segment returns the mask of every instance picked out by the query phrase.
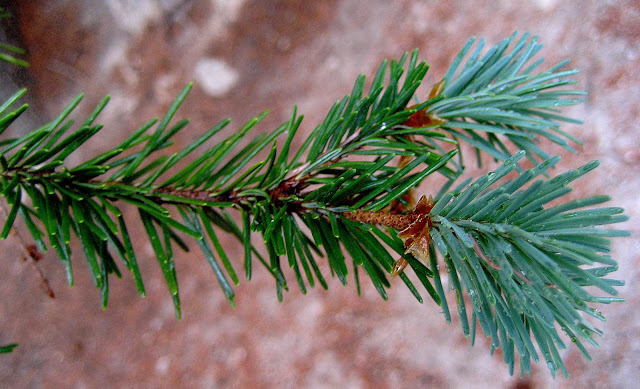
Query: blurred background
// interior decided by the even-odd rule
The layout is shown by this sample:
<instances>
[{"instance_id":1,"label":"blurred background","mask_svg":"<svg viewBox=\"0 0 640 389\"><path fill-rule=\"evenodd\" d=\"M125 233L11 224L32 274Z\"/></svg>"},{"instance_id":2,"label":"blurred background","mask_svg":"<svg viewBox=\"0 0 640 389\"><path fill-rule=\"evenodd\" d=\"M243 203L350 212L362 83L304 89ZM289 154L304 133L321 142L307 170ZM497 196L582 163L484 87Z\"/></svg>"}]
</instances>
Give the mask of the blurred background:
<instances>
[{"instance_id":1,"label":"blurred background","mask_svg":"<svg viewBox=\"0 0 640 389\"><path fill-rule=\"evenodd\" d=\"M184 318L177 322L164 280L141 228L138 254L148 295L140 299L130 276L112 282L109 308L103 311L80 251L74 251L76 286L68 288L63 266L51 251L38 264L57 296L51 300L42 289L37 271L22 259L16 238L0 242L0 344L16 342L21 345L11 354L0 356L0 387L332 387L537 388L636 387L640 376L640 280L638 231L640 176L640 3L636 1L557 0L507 1L369 1L347 0L314 1L176 0L37 0L2 2L16 17L1 20L7 40L28 50L29 70L3 69L2 93L12 93L19 86L28 86L29 115L22 119L23 128L48 122L79 93L87 95L75 115L82 119L106 93L113 97L100 119L106 128L74 158L87 158L117 143L150 118L162 116L182 88L192 80L196 84L177 116L193 120L176 144L182 148L219 121L231 117L234 130L266 108L271 112L257 131L269 131L288 118L294 104L305 116L303 131L309 133L336 100L349 93L358 74L372 76L382 60L416 48L431 66L424 85L438 82L459 49L470 36L485 37L490 46L517 30L540 35L547 67L569 57L580 71L578 87L590 92L587 102L564 112L585 122L563 128L584 142L577 155L547 144L548 151L563 155L560 172L596 158L603 163L596 173L574 185L574 196L612 195L611 205L623 206L632 221L620 226L632 231L633 237L615 240L613 254L621 266L615 275L628 283L619 290L628 302L600 308L608 320L596 325L605 332L600 348L588 347L594 361L588 363L574 347L562 353L571 377L552 380L544 364L533 365L531 377L511 377L499 351L490 357L488 341L479 336L473 349L462 333L457 318L447 325L438 307L427 297L420 305L400 282L395 282L386 303L366 281L359 298L353 284L345 287L330 279L328 291L313 289L305 297L294 286L280 305L271 276L256 267L254 279L235 288L237 308L229 307L209 267L196 248L176 258ZM241 269L242 248L232 239L224 244Z\"/></svg>"}]
</instances>

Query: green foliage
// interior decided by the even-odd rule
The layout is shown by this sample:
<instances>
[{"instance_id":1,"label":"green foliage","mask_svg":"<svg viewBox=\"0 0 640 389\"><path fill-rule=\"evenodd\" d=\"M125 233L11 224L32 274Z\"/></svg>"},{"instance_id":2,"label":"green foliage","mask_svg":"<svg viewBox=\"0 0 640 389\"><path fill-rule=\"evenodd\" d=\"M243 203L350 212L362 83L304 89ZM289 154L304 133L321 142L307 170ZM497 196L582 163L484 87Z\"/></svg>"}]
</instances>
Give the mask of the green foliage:
<instances>
[{"instance_id":1,"label":"green foliage","mask_svg":"<svg viewBox=\"0 0 640 389\"><path fill-rule=\"evenodd\" d=\"M500 347L512 373L518 353L523 373L541 352L553 374L558 368L567 374L557 350L565 346L556 328L561 328L588 358L580 339L596 344L591 334L601 334L579 312L602 318L589 304L622 301L616 297L599 297L587 291L591 285L612 296L623 282L602 278L616 269L615 261L608 257L610 238L627 233L596 227L626 220L620 208L587 208L608 200L602 196L549 205L570 191L568 184L595 168L596 162L549 179L549 169L559 161L539 148L542 137L569 149L572 137L559 131L559 121L573 121L558 114L557 107L579 103L581 92L561 88L576 71L560 71L564 63L535 74L542 61L533 59L541 45L533 38L511 36L481 56L482 40L470 55L473 39L463 48L446 75L443 93L407 109L428 69L416 51L390 63L383 62L365 93L365 76L358 77L351 93L334 104L323 122L312 131L297 151L291 147L303 120L294 107L290 119L271 132L251 134L266 114L256 116L227 137L221 135L230 120L216 124L183 150L167 154L174 138L188 125L188 119L171 124L192 85L185 88L161 120L149 120L114 148L72 167L66 159L104 128L95 121L108 102L107 96L79 126L67 118L83 97L76 98L56 119L22 137L0 140L0 190L10 208L0 236L6 239L19 214L40 250L54 249L66 267L69 284L74 284L71 244L74 235L82 245L92 280L101 291L103 308L108 304L110 276L121 277L120 265L131 272L140 296L146 293L128 223L122 213L133 206L153 249L179 318L181 314L175 248L189 250L188 239L195 240L228 301L233 305L233 286L240 282L239 264L227 255L220 238L227 233L244 246L244 278L251 279L256 259L273 277L279 300L289 287L287 275L293 274L302 293L317 285L328 288L320 257L325 257L330 273L346 285L352 275L359 292L362 271L385 300L396 257L407 260L419 284L402 272L399 277L420 303L423 289L442 309L447 321L452 320L445 290L453 290L464 333L474 341L477 322L492 342L492 349ZM418 258L408 252L398 227L380 218L408 218L401 210L412 208L409 191L436 172L449 180L436 197L436 204L427 215L429 239ZM464 169L458 158L461 140L504 163L497 171L451 188ZM25 91L18 92L0 108L0 134L28 107L12 108ZM412 125L414 114L426 113L442 120ZM440 276L438 253L448 272L449 285L444 285ZM535 165L526 171L517 163L525 156ZM255 233L260 234L263 245L253 246ZM353 215L375 215L368 221ZM509 172L517 178L504 181Z\"/></svg>"},{"instance_id":2,"label":"green foliage","mask_svg":"<svg viewBox=\"0 0 640 389\"><path fill-rule=\"evenodd\" d=\"M517 168L516 162L525 154L521 150L496 171L482 177L460 191L451 192L441 198L432 210L433 227L431 235L437 249L444 258L447 271L456 294L463 332L473 340L475 336L475 322L479 322L485 334L492 339L492 349L502 344L504 358L513 372L514 346L521 355L521 369L529 373L529 359L538 360L538 355L530 339L533 334L552 374L559 368L568 375L557 349L566 347L556 328L556 322L585 355L590 358L579 338L597 345L591 334L603 335L579 313L584 312L599 319L605 320L589 303L610 303L624 300L616 297L597 297L585 290L584 286L593 286L610 295L618 295L613 286L624 285L622 281L600 278L617 269L616 263L606 254L610 243L607 237L626 236L626 232L595 227L627 220L621 208L578 209L608 201L606 196L591 197L563 203L545 208L548 203L565 195L571 190L567 185L595 168L599 163L594 162L547 180L531 181L555 165L559 158L552 158L520 174L517 178L494 187L495 182ZM462 297L463 287L468 293L471 310L471 331L465 301ZM445 314L449 320L449 310L445 308ZM446 307L446 301L441 294L441 299Z\"/></svg>"},{"instance_id":3,"label":"green foliage","mask_svg":"<svg viewBox=\"0 0 640 389\"><path fill-rule=\"evenodd\" d=\"M473 51L469 54L476 39L470 39L457 56L444 76L446 84L443 94L446 98L430 106L428 110L446 120L442 129L475 147L480 157L480 150L499 160L504 160L512 154L498 135L512 143L517 149L526 151L527 156L533 163L551 157L537 145L538 137L544 137L568 150L575 151L565 139L581 144L577 139L559 129L560 121L578 123L580 122L563 116L559 113L559 108L580 103L585 92L557 88L576 83L568 77L578 74L577 70L560 70L569 63L564 61L543 72L533 73L543 62L543 58L532 61L542 46L535 37L529 40L526 33L516 41L517 33L482 54L485 40L480 40ZM468 60L461 66L462 60L469 53Z\"/></svg>"},{"instance_id":4,"label":"green foliage","mask_svg":"<svg viewBox=\"0 0 640 389\"><path fill-rule=\"evenodd\" d=\"M0 346L0 354L5 353L11 353L17 346L18 348L18 344L12 343L13 344L3 345L5 346Z\"/></svg>"},{"instance_id":5,"label":"green foliage","mask_svg":"<svg viewBox=\"0 0 640 389\"><path fill-rule=\"evenodd\" d=\"M27 61L20 59L15 57L14 54L23 55L27 52L24 49L11 45L3 43L0 43L0 60L5 61L14 65L22 67L28 67L29 65ZM6 12L4 8L0 7L0 19L8 18L12 16L10 13Z\"/></svg>"}]
</instances>

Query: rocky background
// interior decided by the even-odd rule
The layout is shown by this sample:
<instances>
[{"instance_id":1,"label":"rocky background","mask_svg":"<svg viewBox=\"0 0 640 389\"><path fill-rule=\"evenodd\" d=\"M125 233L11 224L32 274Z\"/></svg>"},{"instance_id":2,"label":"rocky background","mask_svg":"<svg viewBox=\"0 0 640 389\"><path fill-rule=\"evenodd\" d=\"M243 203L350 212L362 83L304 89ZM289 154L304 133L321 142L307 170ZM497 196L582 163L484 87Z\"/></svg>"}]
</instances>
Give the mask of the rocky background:
<instances>
[{"instance_id":1,"label":"rocky background","mask_svg":"<svg viewBox=\"0 0 640 389\"><path fill-rule=\"evenodd\" d=\"M448 326L434 302L419 304L399 282L390 292L389 302L383 301L371 285L363 282L363 296L357 297L354 284L345 288L331 279L329 290L315 289L304 296L294 287L279 305L273 283L266 271L256 271L253 280L236 287L236 309L228 306L207 263L196 249L176 260L185 317L177 322L161 273L140 228L139 257L149 297L139 298L129 274L111 283L110 307L103 312L79 250L75 256L76 286L68 289L62 265L53 253L47 253L38 265L57 296L52 300L42 291L37 270L20 259L20 246L15 238L0 243L0 344L20 343L14 353L0 357L0 387L346 387L539 388L636 387L640 376L640 300L638 258L639 175L640 67L640 4L636 1L557 0L507 1L374 1L340 0L304 2L289 0L251 2L242 0L36 0L5 3L16 17L0 20L10 39L28 49L29 71L9 73L15 85L29 86L30 115L22 123L24 129L50 121L78 92L87 94L76 114L80 119L107 93L113 98L101 118L106 127L76 158L88 157L114 144L151 117L161 116L189 80L196 85L178 115L193 120L178 142L181 148L223 118L231 117L234 129L267 108L271 113L258 129L265 132L287 119L294 104L306 115L303 127L308 133L323 117L333 102L349 92L359 72L372 76L381 60L417 48L431 66L426 85L439 81L455 54L471 35L486 37L490 45L518 30L539 34L548 66L568 57L579 70L579 87L589 92L588 102L566 111L585 123L564 128L586 144L574 155L552 146L552 152L563 154L560 170L576 167L594 158L603 162L596 174L575 184L575 195L611 194L614 205L625 207L632 220L624 225L634 236L616 241L613 254L621 264L617 276L628 281L621 291L627 303L601 307L609 321L598 325L606 334L599 349L589 348L594 361L587 362L574 347L562 353L572 378L552 380L544 364L534 365L531 377L510 377L500 355L489 356L488 344L482 336L471 349L456 320ZM226 244L230 257L242 258L242 249L233 240Z\"/></svg>"}]
</instances>

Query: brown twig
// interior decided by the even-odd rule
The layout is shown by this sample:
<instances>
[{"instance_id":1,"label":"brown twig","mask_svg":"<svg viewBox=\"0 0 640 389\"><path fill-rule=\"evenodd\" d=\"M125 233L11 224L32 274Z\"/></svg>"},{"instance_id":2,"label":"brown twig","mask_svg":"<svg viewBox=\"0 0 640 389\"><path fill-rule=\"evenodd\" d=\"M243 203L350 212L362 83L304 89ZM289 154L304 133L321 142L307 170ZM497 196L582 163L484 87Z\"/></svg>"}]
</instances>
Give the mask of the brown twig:
<instances>
[{"instance_id":1,"label":"brown twig","mask_svg":"<svg viewBox=\"0 0 640 389\"><path fill-rule=\"evenodd\" d=\"M55 295L50 285L48 280L45 276L38 263L44 256L34 244L27 244L22 236L16 228L11 228L10 234L18 240L22 253L22 260L25 262L30 262L38 275L40 280L41 285L48 296L53 299ZM5 216L9 214L6 209L3 202L0 207Z\"/></svg>"},{"instance_id":2,"label":"brown twig","mask_svg":"<svg viewBox=\"0 0 640 389\"><path fill-rule=\"evenodd\" d=\"M375 225L380 225L401 231L407 228L416 221L416 215L410 214L394 214L382 211L375 212L358 210L359 211L347 212L342 213L342 216L350 220L356 221L361 223Z\"/></svg>"},{"instance_id":3,"label":"brown twig","mask_svg":"<svg viewBox=\"0 0 640 389\"><path fill-rule=\"evenodd\" d=\"M21 244L23 251L23 261L27 262L30 258L30 262L38 274L40 279L40 283L45 292L51 299L55 299L55 295L50 285L48 279L44 275L44 274L38 264L38 263L44 256L34 244L25 246L24 242L20 236ZM19 235L16 230L15 234Z\"/></svg>"},{"instance_id":4,"label":"brown twig","mask_svg":"<svg viewBox=\"0 0 640 389\"><path fill-rule=\"evenodd\" d=\"M34 244L27 244L21 235L16 229L12 229L10 234L18 239L22 254L22 258L23 262L28 262L32 265L40 280L40 284L44 291L52 300L56 297L48 281L38 263L44 256Z\"/></svg>"}]
</instances>

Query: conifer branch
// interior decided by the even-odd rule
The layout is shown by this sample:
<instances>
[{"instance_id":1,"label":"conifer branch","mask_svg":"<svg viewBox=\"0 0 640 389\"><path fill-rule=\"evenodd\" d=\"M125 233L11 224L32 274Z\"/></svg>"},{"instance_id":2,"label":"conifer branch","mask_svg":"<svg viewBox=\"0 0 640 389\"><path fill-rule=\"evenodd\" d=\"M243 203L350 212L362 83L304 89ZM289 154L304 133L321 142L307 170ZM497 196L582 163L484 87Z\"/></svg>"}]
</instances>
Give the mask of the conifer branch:
<instances>
[{"instance_id":1,"label":"conifer branch","mask_svg":"<svg viewBox=\"0 0 640 389\"><path fill-rule=\"evenodd\" d=\"M303 120L294 107L290 119L274 130L248 138L265 114L261 114L224 139L220 134L230 121L219 122L181 152L166 154L176 135L188 125L187 119L171 124L192 85L183 90L162 120L150 120L113 148L74 167L66 159L103 128L95 121L108 102L107 96L76 130L68 117L83 97L76 98L57 118L23 137L0 140L0 191L10 206L0 237L6 239L19 214L40 251L52 247L66 267L69 284L74 282L71 247L72 236L79 238L95 286L101 290L103 307L107 307L110 276L122 276L118 262L131 272L140 295L147 293L122 208L127 204L136 208L173 300L177 316L181 316L175 247L188 251L187 237L196 241L230 305L240 278L237 261L227 256L220 234L232 235L244 246L244 278L252 278L254 258L273 276L279 300L289 287L286 274L292 271L302 293L317 283L328 288L317 257L326 257L331 274L346 284L351 271L358 290L362 270L385 300L392 276L398 276L420 303L423 295L404 271L408 265L423 288L451 321L445 290L453 289L464 334L474 342L477 324L492 341L492 350L500 347L512 373L519 354L520 370L527 373L540 352L552 372L566 371L557 349L566 347L557 331L559 326L588 358L579 338L593 344L599 331L581 316L582 312L602 319L589 304L617 302L622 298L595 296L585 288L592 286L613 297L621 281L602 278L616 269L615 261L607 256L611 237L626 236L626 232L597 227L626 220L620 208L588 208L606 201L602 195L549 206L569 191L568 184L592 170L597 163L547 179L538 179L559 161L542 150L538 138L545 138L571 150L572 137L560 130L560 121L573 121L556 112L558 107L580 103L582 92L564 89L576 71L563 71L564 62L540 73L533 73L542 62L533 58L541 46L533 37L512 35L482 55L482 40L471 53L474 39L464 47L441 82L434 87L424 102L408 107L429 68L414 52L389 63L384 60L365 93L365 76L358 77L351 93L338 101L297 151L290 148ZM505 163L495 171L451 189L464 167L456 157L461 140ZM449 179L434 199L424 196L414 205L410 191L435 172ZM25 92L21 90L0 107L0 129L2 133L27 107L11 108ZM535 167L525 171L517 162L526 156ZM444 262L450 285L443 285L439 268ZM252 233L260 234L265 249L253 245ZM218 142L208 148L202 146L215 136ZM503 178L514 171L517 177L507 182Z\"/></svg>"}]
</instances>

